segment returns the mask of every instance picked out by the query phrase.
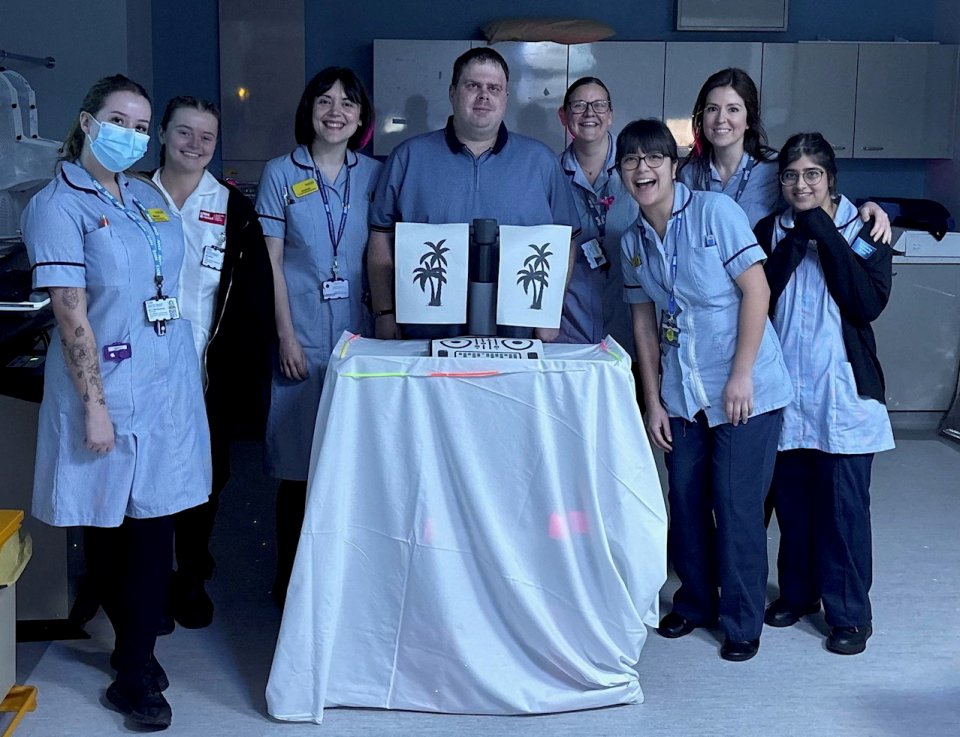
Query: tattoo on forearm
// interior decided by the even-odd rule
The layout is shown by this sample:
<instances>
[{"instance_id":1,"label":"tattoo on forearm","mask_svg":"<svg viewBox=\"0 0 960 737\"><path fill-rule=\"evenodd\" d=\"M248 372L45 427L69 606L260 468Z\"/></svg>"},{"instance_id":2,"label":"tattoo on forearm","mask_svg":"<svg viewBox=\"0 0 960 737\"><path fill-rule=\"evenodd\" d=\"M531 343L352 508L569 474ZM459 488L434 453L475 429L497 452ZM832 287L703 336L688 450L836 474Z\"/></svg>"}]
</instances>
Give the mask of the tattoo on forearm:
<instances>
[{"instance_id":1,"label":"tattoo on forearm","mask_svg":"<svg viewBox=\"0 0 960 737\"><path fill-rule=\"evenodd\" d=\"M95 345L85 329L81 326L74 329L74 340L60 339L69 368L75 376L75 383L84 403L88 404L91 400L95 401L98 405L105 406L105 401L99 363Z\"/></svg>"},{"instance_id":2,"label":"tattoo on forearm","mask_svg":"<svg viewBox=\"0 0 960 737\"><path fill-rule=\"evenodd\" d=\"M79 304L79 292L77 288L63 288L61 291L63 305L72 310L76 309Z\"/></svg>"}]
</instances>

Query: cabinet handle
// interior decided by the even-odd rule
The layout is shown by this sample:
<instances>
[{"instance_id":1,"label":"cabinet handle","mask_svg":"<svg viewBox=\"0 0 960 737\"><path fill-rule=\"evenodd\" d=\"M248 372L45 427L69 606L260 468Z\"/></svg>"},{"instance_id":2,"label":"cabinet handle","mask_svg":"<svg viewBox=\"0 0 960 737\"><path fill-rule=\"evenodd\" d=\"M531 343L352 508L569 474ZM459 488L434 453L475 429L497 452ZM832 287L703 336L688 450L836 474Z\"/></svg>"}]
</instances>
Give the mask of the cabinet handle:
<instances>
[{"instance_id":1,"label":"cabinet handle","mask_svg":"<svg viewBox=\"0 0 960 737\"><path fill-rule=\"evenodd\" d=\"M832 146L835 151L841 151L846 150L846 146L842 145L834 145Z\"/></svg>"},{"instance_id":2,"label":"cabinet handle","mask_svg":"<svg viewBox=\"0 0 960 737\"><path fill-rule=\"evenodd\" d=\"M863 145L862 150L867 151L880 151L884 150L884 146L864 146Z\"/></svg>"}]
</instances>

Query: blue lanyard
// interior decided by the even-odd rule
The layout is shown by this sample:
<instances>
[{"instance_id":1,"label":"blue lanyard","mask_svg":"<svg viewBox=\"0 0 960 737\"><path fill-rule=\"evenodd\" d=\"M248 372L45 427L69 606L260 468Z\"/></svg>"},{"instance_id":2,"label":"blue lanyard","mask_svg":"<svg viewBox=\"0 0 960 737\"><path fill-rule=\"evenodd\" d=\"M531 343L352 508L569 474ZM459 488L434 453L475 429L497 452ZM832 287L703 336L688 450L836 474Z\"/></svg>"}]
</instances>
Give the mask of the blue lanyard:
<instances>
[{"instance_id":1,"label":"blue lanyard","mask_svg":"<svg viewBox=\"0 0 960 737\"><path fill-rule=\"evenodd\" d=\"M334 278L337 278L338 264L337 251L345 230L350 204L350 167L345 160L346 176L343 204L339 225L339 229L335 232L330 202L319 170L315 165L315 172L321 195L327 220L329 236L332 246L334 257L332 270Z\"/></svg>"},{"instance_id":2,"label":"blue lanyard","mask_svg":"<svg viewBox=\"0 0 960 737\"><path fill-rule=\"evenodd\" d=\"M757 162L756 159L751 158L745 167L734 198L736 203L738 203L746 187L752 171Z\"/></svg>"},{"instance_id":3,"label":"blue lanyard","mask_svg":"<svg viewBox=\"0 0 960 737\"><path fill-rule=\"evenodd\" d=\"M154 261L155 273L154 279L157 289L158 298L163 298L162 289L163 279L162 268L163 258L161 237L157 228L143 204L130 192L130 198L136 207L137 211L127 207L102 186L91 174L91 180L98 193L105 198L115 207L121 210L138 228L147 240Z\"/></svg>"},{"instance_id":4,"label":"blue lanyard","mask_svg":"<svg viewBox=\"0 0 960 737\"><path fill-rule=\"evenodd\" d=\"M585 203L598 229L598 235L602 240L605 236L605 229L607 214L607 210L606 206L599 206L598 197L592 193L586 190L581 188L581 193ZM606 185L604 185L603 192L606 192Z\"/></svg>"},{"instance_id":5,"label":"blue lanyard","mask_svg":"<svg viewBox=\"0 0 960 737\"><path fill-rule=\"evenodd\" d=\"M668 305L668 311L671 316L676 315L678 306L675 295L675 289L678 267L678 262L679 240L681 230L683 214L682 209L675 214L676 219L675 224L675 242L669 270L670 272L670 285ZM641 224L640 228L640 232L645 252L649 252L651 248L646 232L646 226ZM666 292L666 286L662 284L660 285Z\"/></svg>"}]
</instances>

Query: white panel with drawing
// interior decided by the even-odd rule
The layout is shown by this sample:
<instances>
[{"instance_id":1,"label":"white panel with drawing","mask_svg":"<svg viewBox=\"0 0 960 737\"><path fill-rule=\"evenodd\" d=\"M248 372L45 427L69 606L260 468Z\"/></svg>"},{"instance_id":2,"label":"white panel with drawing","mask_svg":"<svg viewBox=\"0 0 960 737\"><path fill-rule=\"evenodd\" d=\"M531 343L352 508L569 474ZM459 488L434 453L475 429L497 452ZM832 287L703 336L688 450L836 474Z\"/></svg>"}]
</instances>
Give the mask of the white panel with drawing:
<instances>
[{"instance_id":1,"label":"white panel with drawing","mask_svg":"<svg viewBox=\"0 0 960 737\"><path fill-rule=\"evenodd\" d=\"M503 325L549 328L559 328L569 260L571 231L569 226L552 225L530 226L513 226L501 225L500 230L500 259L498 280L497 323Z\"/></svg>"},{"instance_id":2,"label":"white panel with drawing","mask_svg":"<svg viewBox=\"0 0 960 737\"><path fill-rule=\"evenodd\" d=\"M467 292L469 257L469 227L467 223L439 224L397 223L395 238L395 268L396 318L398 323L411 324L462 324L467 322Z\"/></svg>"}]
</instances>

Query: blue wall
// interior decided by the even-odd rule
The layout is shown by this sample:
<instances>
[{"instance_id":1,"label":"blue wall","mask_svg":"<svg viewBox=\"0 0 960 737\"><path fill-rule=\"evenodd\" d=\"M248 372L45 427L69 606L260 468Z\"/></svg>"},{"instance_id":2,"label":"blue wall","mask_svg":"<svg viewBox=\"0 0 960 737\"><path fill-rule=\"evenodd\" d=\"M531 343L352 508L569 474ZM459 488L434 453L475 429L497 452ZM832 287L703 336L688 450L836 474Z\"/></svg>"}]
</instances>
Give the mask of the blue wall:
<instances>
[{"instance_id":1,"label":"blue wall","mask_svg":"<svg viewBox=\"0 0 960 737\"><path fill-rule=\"evenodd\" d=\"M790 0L789 30L778 33L695 33L674 31L675 13L673 0L552 0L547 14L539 11L543 4L513 0L486 0L476 3L452 3L421 0L355 0L351 2L304 0L307 35L306 77L331 64L353 67L372 88L372 39L377 38L439 39L481 39L480 26L491 20L523 15L592 18L610 25L617 33L614 40L791 41L820 39L858 41L889 41L897 37L914 41L949 40L939 37L936 21L939 0L846 0L840 4L815 0ZM218 0L165 0L154 2L154 93L159 106L175 94L197 94L219 99ZM841 162L841 188L853 197L881 194L892 196L919 197L924 195L926 168L924 161L858 161Z\"/></svg>"}]
</instances>

